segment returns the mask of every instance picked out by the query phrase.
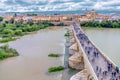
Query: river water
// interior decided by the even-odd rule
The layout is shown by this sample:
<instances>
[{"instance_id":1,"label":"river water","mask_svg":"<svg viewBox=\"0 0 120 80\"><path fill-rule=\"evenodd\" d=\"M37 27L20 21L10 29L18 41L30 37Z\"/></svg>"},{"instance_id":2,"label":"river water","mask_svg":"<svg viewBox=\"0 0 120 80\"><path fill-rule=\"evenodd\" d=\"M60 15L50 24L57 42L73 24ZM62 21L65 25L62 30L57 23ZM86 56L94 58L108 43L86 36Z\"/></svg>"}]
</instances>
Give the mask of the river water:
<instances>
[{"instance_id":1,"label":"river water","mask_svg":"<svg viewBox=\"0 0 120 80\"><path fill-rule=\"evenodd\" d=\"M105 29L101 28L96 28L98 29L92 28L85 28L84 30L86 34L87 34L90 39L91 41L92 39L92 43L93 41L95 45L107 56L117 65L120 67L120 29L107 29L103 28Z\"/></svg>"},{"instance_id":2,"label":"river water","mask_svg":"<svg viewBox=\"0 0 120 80\"><path fill-rule=\"evenodd\" d=\"M51 53L57 53L63 55L64 55L65 51L65 47L64 43L65 43L64 33L67 31L63 28L50 28L52 29L47 29L41 30L32 34L27 35L22 37L19 39L15 41L9 42L9 45L17 50L20 54L20 56L6 59L2 61L0 61L0 80L61 80L62 72L48 73L48 68L52 66L56 66L63 65L64 60L63 56L62 56L58 58L54 58L48 57L48 54Z\"/></svg>"}]
</instances>

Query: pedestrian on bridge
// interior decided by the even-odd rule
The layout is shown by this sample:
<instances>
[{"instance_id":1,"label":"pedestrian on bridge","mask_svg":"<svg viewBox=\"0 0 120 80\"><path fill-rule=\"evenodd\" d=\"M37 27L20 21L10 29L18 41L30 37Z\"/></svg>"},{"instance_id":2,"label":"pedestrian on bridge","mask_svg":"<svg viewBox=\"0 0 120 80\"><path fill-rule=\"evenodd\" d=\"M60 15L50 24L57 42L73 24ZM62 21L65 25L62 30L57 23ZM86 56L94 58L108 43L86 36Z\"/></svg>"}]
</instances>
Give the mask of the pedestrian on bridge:
<instances>
[{"instance_id":1,"label":"pedestrian on bridge","mask_svg":"<svg viewBox=\"0 0 120 80\"><path fill-rule=\"evenodd\" d=\"M118 74L119 72L119 67L117 65L115 69Z\"/></svg>"},{"instance_id":2,"label":"pedestrian on bridge","mask_svg":"<svg viewBox=\"0 0 120 80\"><path fill-rule=\"evenodd\" d=\"M99 66L96 66L96 70L97 72L99 68L97 67Z\"/></svg>"}]
</instances>

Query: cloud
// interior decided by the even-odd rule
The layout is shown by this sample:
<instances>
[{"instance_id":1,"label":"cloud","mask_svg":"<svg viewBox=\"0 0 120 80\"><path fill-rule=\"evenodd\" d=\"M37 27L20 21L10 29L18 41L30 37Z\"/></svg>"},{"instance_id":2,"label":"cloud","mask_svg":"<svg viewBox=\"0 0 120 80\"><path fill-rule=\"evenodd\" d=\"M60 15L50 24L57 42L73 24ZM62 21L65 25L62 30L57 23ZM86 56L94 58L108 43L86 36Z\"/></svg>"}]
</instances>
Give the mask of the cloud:
<instances>
[{"instance_id":1,"label":"cloud","mask_svg":"<svg viewBox=\"0 0 120 80\"><path fill-rule=\"evenodd\" d=\"M13 12L20 12L35 11L39 11L37 12L42 11L75 11L87 8L89 9L93 9L101 11L106 10L112 10L116 11L114 10L118 11L120 8L120 1L118 0L0 0L0 11L8 12L12 11Z\"/></svg>"},{"instance_id":2,"label":"cloud","mask_svg":"<svg viewBox=\"0 0 120 80\"><path fill-rule=\"evenodd\" d=\"M120 7L120 1L116 0L112 0L110 1L104 1L106 2L102 1L98 2L92 7L94 8L98 10L98 9L105 10L118 10L118 7Z\"/></svg>"}]
</instances>

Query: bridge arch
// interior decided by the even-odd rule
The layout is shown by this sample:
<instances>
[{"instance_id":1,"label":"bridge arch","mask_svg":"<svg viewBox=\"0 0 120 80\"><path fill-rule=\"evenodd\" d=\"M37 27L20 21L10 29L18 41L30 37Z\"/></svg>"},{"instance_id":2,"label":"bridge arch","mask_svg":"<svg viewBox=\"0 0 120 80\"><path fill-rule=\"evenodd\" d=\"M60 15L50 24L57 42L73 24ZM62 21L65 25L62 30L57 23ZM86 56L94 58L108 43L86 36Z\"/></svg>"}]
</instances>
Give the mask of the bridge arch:
<instances>
[{"instance_id":1,"label":"bridge arch","mask_svg":"<svg viewBox=\"0 0 120 80\"><path fill-rule=\"evenodd\" d=\"M90 74L89 74L87 78L87 80L95 80L93 76Z\"/></svg>"}]
</instances>

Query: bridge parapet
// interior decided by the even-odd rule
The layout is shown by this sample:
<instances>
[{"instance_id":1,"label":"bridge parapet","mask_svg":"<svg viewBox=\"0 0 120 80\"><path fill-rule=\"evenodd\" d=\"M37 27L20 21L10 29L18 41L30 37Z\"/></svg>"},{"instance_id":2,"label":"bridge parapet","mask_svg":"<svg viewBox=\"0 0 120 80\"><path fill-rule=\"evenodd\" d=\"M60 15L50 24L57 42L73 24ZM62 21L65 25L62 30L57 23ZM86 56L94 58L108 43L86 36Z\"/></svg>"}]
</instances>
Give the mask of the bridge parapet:
<instances>
[{"instance_id":1,"label":"bridge parapet","mask_svg":"<svg viewBox=\"0 0 120 80\"><path fill-rule=\"evenodd\" d=\"M88 77L91 76L95 79L93 80L114 80L112 79L116 80L114 79L120 80L120 77L119 68L106 56L97 48L95 46L89 39L82 30L80 26L79 26L75 23L73 23L72 27L74 35L75 40L77 43L79 48L81 49L84 60L84 69L87 69L87 74L88 72L89 76L87 75ZM78 80L76 79L71 79L74 80ZM82 79L80 80L84 80L86 79ZM87 80L89 80L88 78Z\"/></svg>"}]
</instances>

